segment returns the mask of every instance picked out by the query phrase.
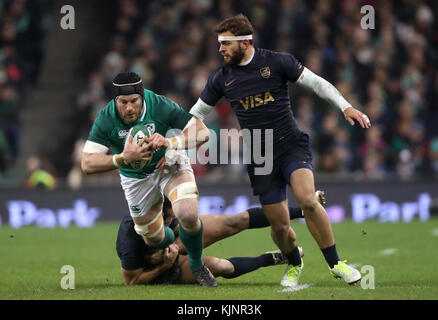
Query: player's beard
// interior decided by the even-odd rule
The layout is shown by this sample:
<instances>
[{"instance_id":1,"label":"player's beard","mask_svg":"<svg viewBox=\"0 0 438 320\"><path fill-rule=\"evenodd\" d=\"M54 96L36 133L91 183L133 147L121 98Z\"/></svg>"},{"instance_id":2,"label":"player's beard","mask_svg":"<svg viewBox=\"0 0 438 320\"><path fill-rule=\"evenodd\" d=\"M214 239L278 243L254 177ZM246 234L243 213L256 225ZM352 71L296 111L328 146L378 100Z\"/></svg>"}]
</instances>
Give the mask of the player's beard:
<instances>
[{"instance_id":1,"label":"player's beard","mask_svg":"<svg viewBox=\"0 0 438 320\"><path fill-rule=\"evenodd\" d=\"M238 48L233 54L230 58L230 59L227 63L224 59L224 65L227 66L235 66L239 65L242 61L243 57L244 59L245 51L241 48L240 43Z\"/></svg>"},{"instance_id":2,"label":"player's beard","mask_svg":"<svg viewBox=\"0 0 438 320\"><path fill-rule=\"evenodd\" d=\"M127 123L132 123L138 120L140 117L143 111L143 101L141 101L141 106L135 111L129 114L129 116L125 109L124 111L123 108L118 105L116 105L118 112L122 119Z\"/></svg>"}]
</instances>

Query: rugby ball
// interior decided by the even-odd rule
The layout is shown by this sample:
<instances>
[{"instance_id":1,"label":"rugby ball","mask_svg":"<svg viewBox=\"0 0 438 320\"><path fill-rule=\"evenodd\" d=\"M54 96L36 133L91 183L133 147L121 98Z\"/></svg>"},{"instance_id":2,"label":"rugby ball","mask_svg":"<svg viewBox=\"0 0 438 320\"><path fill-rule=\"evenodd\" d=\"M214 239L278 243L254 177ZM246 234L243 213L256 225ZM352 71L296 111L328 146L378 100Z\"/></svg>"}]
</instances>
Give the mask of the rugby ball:
<instances>
[{"instance_id":1,"label":"rugby ball","mask_svg":"<svg viewBox=\"0 0 438 320\"><path fill-rule=\"evenodd\" d=\"M127 136L126 143L129 141L129 136L133 136L132 144L138 144L145 136L150 138L151 134L151 133L149 129L144 125L136 125L130 129ZM129 164L133 169L137 170L141 170L151 162L151 160L147 161L143 160L139 160L132 162ZM144 146L147 143L143 143Z\"/></svg>"}]
</instances>

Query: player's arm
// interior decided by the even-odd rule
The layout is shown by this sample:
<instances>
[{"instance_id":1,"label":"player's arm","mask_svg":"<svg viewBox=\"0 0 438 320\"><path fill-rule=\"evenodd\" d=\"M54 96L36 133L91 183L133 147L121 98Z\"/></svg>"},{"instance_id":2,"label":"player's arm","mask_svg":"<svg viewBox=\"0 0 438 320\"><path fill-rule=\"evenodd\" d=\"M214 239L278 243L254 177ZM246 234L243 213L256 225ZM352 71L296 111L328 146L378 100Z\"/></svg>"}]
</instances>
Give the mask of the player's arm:
<instances>
[{"instance_id":1,"label":"player's arm","mask_svg":"<svg viewBox=\"0 0 438 320\"><path fill-rule=\"evenodd\" d=\"M178 246L172 245L164 249L163 262L152 269L146 271L142 268L137 269L133 270L126 270L121 268L123 280L125 285L147 285L155 279L164 272L170 269L173 265L178 255Z\"/></svg>"},{"instance_id":2,"label":"player's arm","mask_svg":"<svg viewBox=\"0 0 438 320\"><path fill-rule=\"evenodd\" d=\"M123 152L119 154L107 155L109 148L103 145L87 140L84 147L81 160L81 169L86 174L100 173L110 171L138 160L150 160L152 154L149 149L149 145L142 146L142 144L147 141L143 138L138 144L132 144L133 138L131 135L125 145Z\"/></svg>"},{"instance_id":3,"label":"player's arm","mask_svg":"<svg viewBox=\"0 0 438 320\"><path fill-rule=\"evenodd\" d=\"M351 104L347 102L337 89L330 83L326 80L304 67L302 72L297 81L298 84L304 87L309 89L315 93L320 97L331 104L337 106L343 113L346 120L352 125L354 125L354 119L364 128L369 128L371 124L368 117L364 114L358 110L354 108Z\"/></svg>"},{"instance_id":4,"label":"player's arm","mask_svg":"<svg viewBox=\"0 0 438 320\"><path fill-rule=\"evenodd\" d=\"M168 149L181 150L191 149L197 147L202 144L208 141L210 135L208 127L204 123L201 119L194 115L189 121L180 134L176 136L166 139L164 146Z\"/></svg>"},{"instance_id":5,"label":"player's arm","mask_svg":"<svg viewBox=\"0 0 438 320\"><path fill-rule=\"evenodd\" d=\"M197 103L191 108L190 113L192 116L185 126L180 134L170 138L165 138L158 134L154 134L148 140L154 150L163 147L167 149L178 150L185 150L194 148L208 141L210 135L208 127L203 122L204 118L213 107L206 104L199 99Z\"/></svg>"},{"instance_id":6,"label":"player's arm","mask_svg":"<svg viewBox=\"0 0 438 320\"><path fill-rule=\"evenodd\" d=\"M199 98L195 105L191 108L190 113L192 117L179 135L166 139L165 145L167 149L182 150L194 148L208 141L210 133L208 128L203 122L205 118L208 114L214 107L205 103Z\"/></svg>"},{"instance_id":7,"label":"player's arm","mask_svg":"<svg viewBox=\"0 0 438 320\"><path fill-rule=\"evenodd\" d=\"M170 148L175 149L183 148L185 149L199 146L201 144L208 141L209 137L209 131L207 127L203 122L205 118L212 110L215 106L211 106L204 102L199 98L195 105L191 109L189 113L193 115L193 116L187 124L180 135L176 137L169 139L170 144Z\"/></svg>"},{"instance_id":8,"label":"player's arm","mask_svg":"<svg viewBox=\"0 0 438 320\"><path fill-rule=\"evenodd\" d=\"M165 117L164 121L172 128L182 130L181 133L170 138L164 138L161 134L155 133L149 138L146 140L150 143L153 150L163 147L167 149L178 150L185 150L194 148L208 141L210 133L207 127L203 122L199 115L187 112L172 101L164 97L160 97L162 106L168 113L163 113Z\"/></svg>"}]
</instances>

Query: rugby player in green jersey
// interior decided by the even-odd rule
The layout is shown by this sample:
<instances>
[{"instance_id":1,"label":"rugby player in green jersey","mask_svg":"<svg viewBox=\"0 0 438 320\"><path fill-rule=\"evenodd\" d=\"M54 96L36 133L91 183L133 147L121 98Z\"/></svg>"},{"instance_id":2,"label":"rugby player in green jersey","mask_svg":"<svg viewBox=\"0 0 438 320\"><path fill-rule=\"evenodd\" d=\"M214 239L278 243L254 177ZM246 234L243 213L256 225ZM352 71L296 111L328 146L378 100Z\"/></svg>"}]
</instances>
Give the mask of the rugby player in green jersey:
<instances>
[{"instance_id":1,"label":"rugby player in green jersey","mask_svg":"<svg viewBox=\"0 0 438 320\"><path fill-rule=\"evenodd\" d=\"M172 230L164 225L162 216L163 194L171 200L173 210L179 221L179 236L188 254L190 269L201 286L217 286L217 281L202 260L203 242L203 226L198 214L198 192L193 172L188 158L184 153L178 152L178 162L169 160L165 155L162 142L167 132L172 129L184 129L189 123L197 122L197 132L194 147L208 141L209 135L208 128L170 99L143 88L141 78L133 72L125 72L117 75L113 82L113 99L99 113L94 122L83 151L81 166L84 173L89 174L105 172L118 169L120 174L121 183L135 226L135 232L142 236L148 247L165 248L174 241L175 236ZM143 123L153 135L143 138L137 144L133 144L133 137L128 134L130 128ZM139 160L149 161L141 170L133 169L129 164ZM111 155L107 154L108 150L113 151Z\"/></svg>"}]
</instances>

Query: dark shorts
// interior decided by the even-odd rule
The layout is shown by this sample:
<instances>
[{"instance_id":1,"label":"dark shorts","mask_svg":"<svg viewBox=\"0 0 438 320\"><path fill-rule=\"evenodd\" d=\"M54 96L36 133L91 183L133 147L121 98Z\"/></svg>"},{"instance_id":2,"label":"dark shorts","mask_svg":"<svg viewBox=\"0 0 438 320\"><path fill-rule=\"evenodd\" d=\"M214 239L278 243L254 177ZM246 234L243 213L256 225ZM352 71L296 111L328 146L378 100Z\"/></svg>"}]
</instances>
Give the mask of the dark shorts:
<instances>
[{"instance_id":1,"label":"dark shorts","mask_svg":"<svg viewBox=\"0 0 438 320\"><path fill-rule=\"evenodd\" d=\"M154 254L158 249L151 248L147 246L142 237L135 232L134 227L134 223L131 216L125 216L123 219L119 227L116 243L116 250L121 262L122 268L126 270L134 270L142 268L146 271L154 267L155 266L150 264L149 259L150 255ZM177 284L181 283L181 271L179 263L179 256L178 256L171 268L165 271L152 281L151 284ZM178 224L178 220L174 219L171 224L174 228Z\"/></svg>"},{"instance_id":2,"label":"dark shorts","mask_svg":"<svg viewBox=\"0 0 438 320\"><path fill-rule=\"evenodd\" d=\"M302 132L296 139L283 142L275 145L273 161L273 168L271 173L266 175L255 175L254 172L255 166L252 164L248 166L248 173L253 191L253 195L262 195L277 190L284 190L285 195L286 186L290 184L290 174L295 170L301 168L307 168L312 170L312 154L310 149L309 138L308 134ZM264 204L271 204L269 203L261 203Z\"/></svg>"}]
</instances>

